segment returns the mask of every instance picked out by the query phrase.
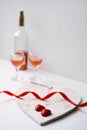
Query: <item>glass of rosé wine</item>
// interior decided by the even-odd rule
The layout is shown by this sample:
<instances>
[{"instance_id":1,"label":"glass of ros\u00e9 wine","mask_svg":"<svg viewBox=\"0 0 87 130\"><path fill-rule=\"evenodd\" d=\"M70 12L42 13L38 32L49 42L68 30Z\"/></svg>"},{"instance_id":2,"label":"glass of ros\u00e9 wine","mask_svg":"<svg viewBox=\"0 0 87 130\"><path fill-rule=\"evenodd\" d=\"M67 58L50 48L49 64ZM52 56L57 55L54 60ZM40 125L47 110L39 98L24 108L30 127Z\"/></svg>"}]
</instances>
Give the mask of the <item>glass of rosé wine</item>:
<instances>
[{"instance_id":1,"label":"glass of ros\u00e9 wine","mask_svg":"<svg viewBox=\"0 0 87 130\"><path fill-rule=\"evenodd\" d=\"M10 60L13 65L14 66L16 70L16 74L15 77L11 78L16 81L18 80L18 74L17 76L18 71L23 64L25 63L25 59L24 54L22 51L13 51L10 55Z\"/></svg>"},{"instance_id":2,"label":"glass of ros\u00e9 wine","mask_svg":"<svg viewBox=\"0 0 87 130\"><path fill-rule=\"evenodd\" d=\"M42 64L43 60L41 56L40 57L40 53L39 55L33 53L29 53L29 62L33 68L34 72L33 77L30 79L35 80L36 80L36 73L41 64Z\"/></svg>"}]
</instances>

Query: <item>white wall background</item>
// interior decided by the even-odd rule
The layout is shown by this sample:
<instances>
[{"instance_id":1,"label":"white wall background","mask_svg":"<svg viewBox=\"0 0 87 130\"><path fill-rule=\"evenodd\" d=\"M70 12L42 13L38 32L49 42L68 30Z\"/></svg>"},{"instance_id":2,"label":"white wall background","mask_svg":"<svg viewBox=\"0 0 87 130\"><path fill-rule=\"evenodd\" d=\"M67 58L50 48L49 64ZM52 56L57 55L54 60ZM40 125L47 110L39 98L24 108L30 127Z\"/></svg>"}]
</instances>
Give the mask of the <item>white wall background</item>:
<instances>
[{"instance_id":1,"label":"white wall background","mask_svg":"<svg viewBox=\"0 0 87 130\"><path fill-rule=\"evenodd\" d=\"M87 81L87 0L0 0L0 57L2 58L9 59L10 52L13 50L14 42L13 37L15 32L18 28L18 22L19 12L20 10L24 10L25 14L25 27L27 31L29 34L29 41L30 39L29 45L30 49L38 49L39 52L41 50L43 57L44 61L41 67L43 69L51 72L60 74L76 79L84 81Z\"/></svg>"}]
</instances>

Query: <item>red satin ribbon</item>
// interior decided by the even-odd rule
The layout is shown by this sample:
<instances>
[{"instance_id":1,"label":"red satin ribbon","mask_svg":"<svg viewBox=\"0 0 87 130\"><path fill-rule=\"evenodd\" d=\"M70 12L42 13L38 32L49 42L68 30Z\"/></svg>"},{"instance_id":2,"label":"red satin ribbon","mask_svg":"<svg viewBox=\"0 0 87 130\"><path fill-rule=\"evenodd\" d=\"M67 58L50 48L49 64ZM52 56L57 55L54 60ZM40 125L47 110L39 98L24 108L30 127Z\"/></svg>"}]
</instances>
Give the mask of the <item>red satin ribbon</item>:
<instances>
[{"instance_id":1,"label":"red satin ribbon","mask_svg":"<svg viewBox=\"0 0 87 130\"><path fill-rule=\"evenodd\" d=\"M32 91L26 91L18 95L15 94L11 92L6 90L7 91L1 91L0 93L4 93L10 96L11 96L15 97L19 99L24 99L22 97L26 96L27 94L31 94L30 93L38 99L40 100L44 100L43 101L48 99L54 95L56 94L60 94L65 100L75 106L80 107L86 107L87 106L87 102L81 104L77 104L68 97L65 93L61 92L52 92L43 97L43 98L39 96L36 92Z\"/></svg>"}]
</instances>

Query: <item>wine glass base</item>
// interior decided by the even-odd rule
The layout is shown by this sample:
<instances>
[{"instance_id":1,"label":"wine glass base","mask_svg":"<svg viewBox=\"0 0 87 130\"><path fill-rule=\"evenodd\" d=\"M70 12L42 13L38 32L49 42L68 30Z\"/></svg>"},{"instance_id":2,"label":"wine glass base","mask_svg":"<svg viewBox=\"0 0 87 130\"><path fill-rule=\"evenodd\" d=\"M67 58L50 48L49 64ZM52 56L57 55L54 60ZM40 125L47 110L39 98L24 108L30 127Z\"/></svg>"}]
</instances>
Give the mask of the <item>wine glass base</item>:
<instances>
[{"instance_id":1,"label":"wine glass base","mask_svg":"<svg viewBox=\"0 0 87 130\"><path fill-rule=\"evenodd\" d=\"M36 73L33 74L29 77L30 81L39 82L43 81L42 80L42 78Z\"/></svg>"},{"instance_id":2,"label":"wine glass base","mask_svg":"<svg viewBox=\"0 0 87 130\"><path fill-rule=\"evenodd\" d=\"M14 81L18 81L18 79L19 78L15 77L10 78Z\"/></svg>"}]
</instances>

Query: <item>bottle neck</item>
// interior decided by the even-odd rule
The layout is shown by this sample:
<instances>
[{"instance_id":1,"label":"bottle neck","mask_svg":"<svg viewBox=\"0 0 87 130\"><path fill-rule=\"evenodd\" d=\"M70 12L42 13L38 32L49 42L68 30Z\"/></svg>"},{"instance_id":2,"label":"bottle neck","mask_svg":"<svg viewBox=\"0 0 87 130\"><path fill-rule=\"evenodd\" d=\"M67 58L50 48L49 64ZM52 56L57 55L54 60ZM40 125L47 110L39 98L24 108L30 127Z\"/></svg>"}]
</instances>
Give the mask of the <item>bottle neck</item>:
<instances>
[{"instance_id":1,"label":"bottle neck","mask_svg":"<svg viewBox=\"0 0 87 130\"><path fill-rule=\"evenodd\" d=\"M21 30L24 30L25 27L23 26L19 26L20 31Z\"/></svg>"}]
</instances>

